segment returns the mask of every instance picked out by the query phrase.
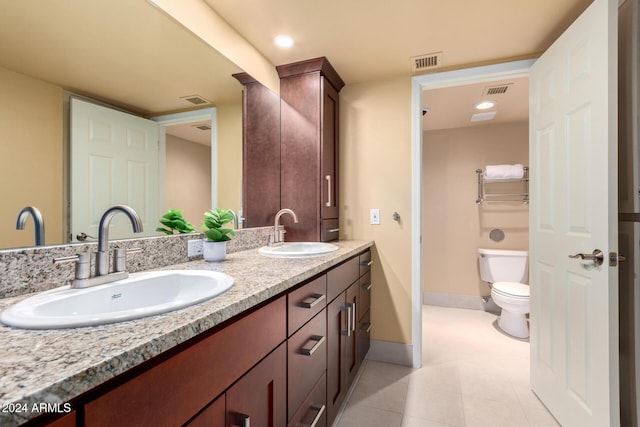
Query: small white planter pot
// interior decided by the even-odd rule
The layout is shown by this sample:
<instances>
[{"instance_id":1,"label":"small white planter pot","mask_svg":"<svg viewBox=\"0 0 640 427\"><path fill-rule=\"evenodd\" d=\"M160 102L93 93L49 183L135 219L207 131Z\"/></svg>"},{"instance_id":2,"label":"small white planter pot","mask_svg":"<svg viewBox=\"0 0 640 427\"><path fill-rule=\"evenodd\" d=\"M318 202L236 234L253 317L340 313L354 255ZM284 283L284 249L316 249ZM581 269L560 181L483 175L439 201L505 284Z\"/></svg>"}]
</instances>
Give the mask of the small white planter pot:
<instances>
[{"instance_id":1,"label":"small white planter pot","mask_svg":"<svg viewBox=\"0 0 640 427\"><path fill-rule=\"evenodd\" d=\"M224 259L226 255L226 241L220 242L216 242L204 240L203 243L203 254L205 261L211 262L220 261Z\"/></svg>"}]
</instances>

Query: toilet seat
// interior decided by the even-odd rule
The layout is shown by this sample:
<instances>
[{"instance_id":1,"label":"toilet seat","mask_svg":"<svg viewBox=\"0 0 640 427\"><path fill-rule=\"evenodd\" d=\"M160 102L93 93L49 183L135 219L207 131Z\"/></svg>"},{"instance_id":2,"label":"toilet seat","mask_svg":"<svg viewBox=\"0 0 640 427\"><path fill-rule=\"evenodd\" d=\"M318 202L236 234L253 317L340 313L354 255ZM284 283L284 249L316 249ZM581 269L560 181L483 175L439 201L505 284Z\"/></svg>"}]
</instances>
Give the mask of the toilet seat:
<instances>
[{"instance_id":1,"label":"toilet seat","mask_svg":"<svg viewBox=\"0 0 640 427\"><path fill-rule=\"evenodd\" d=\"M521 283L511 282L497 282L492 284L492 290L497 293L507 297L519 299L528 299L530 296L530 290L529 286Z\"/></svg>"}]
</instances>

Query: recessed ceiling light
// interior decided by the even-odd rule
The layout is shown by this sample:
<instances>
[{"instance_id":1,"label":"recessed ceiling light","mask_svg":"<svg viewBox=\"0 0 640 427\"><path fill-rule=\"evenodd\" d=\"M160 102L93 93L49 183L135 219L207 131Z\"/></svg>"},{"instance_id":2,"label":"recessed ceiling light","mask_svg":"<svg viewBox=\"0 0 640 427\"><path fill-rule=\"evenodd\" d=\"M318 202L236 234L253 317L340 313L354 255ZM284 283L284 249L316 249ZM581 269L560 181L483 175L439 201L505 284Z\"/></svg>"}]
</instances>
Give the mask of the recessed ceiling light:
<instances>
[{"instance_id":1,"label":"recessed ceiling light","mask_svg":"<svg viewBox=\"0 0 640 427\"><path fill-rule=\"evenodd\" d=\"M478 110L484 110L489 109L494 107L496 103L495 101L486 100L478 103L474 105L474 108Z\"/></svg>"},{"instance_id":2,"label":"recessed ceiling light","mask_svg":"<svg viewBox=\"0 0 640 427\"><path fill-rule=\"evenodd\" d=\"M287 35L279 35L275 37L274 41L277 46L284 48L289 48L293 46L294 43L293 38Z\"/></svg>"}]
</instances>

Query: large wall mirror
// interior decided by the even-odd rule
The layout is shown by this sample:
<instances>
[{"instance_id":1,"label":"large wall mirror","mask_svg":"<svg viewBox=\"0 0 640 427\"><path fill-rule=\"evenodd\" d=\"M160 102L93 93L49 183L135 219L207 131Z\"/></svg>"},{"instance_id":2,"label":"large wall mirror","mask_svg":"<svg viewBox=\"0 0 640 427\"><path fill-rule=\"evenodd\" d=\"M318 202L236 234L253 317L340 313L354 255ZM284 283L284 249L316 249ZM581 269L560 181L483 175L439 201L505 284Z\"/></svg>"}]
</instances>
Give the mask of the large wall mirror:
<instances>
[{"instance_id":1,"label":"large wall mirror","mask_svg":"<svg viewBox=\"0 0 640 427\"><path fill-rule=\"evenodd\" d=\"M16 217L24 206L36 206L42 213L45 223L45 245L60 244L76 241L69 231L69 156L65 100L72 93L148 118L205 108L215 107L216 117L217 164L208 166L216 176L217 189L206 188L208 179L173 170L180 161L184 172L204 167L189 164L190 159L207 159L207 123L197 121L173 132L168 129L166 143L167 169L166 201L187 204L181 197L185 193L204 192L203 199L213 192L216 196L216 204L224 208L241 209L242 157L242 86L231 75L243 71L216 51L144 0L50 0L4 2L0 16L0 175L2 204L0 208L0 249L34 246L33 222L29 219L24 231L16 230ZM199 229L203 209L176 205L167 207L185 210L185 216ZM204 138L205 146L192 140ZM202 202L210 207L211 199ZM199 131L201 136L188 136Z\"/></svg>"}]
</instances>

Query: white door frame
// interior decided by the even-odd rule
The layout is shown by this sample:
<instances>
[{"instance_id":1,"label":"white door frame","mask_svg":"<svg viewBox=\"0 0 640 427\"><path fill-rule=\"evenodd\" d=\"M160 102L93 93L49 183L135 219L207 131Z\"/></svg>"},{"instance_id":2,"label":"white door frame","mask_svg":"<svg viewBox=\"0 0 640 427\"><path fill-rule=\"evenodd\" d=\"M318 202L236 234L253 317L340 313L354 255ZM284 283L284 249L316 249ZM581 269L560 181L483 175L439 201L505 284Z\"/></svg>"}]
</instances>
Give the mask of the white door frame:
<instances>
[{"instance_id":1,"label":"white door frame","mask_svg":"<svg viewBox=\"0 0 640 427\"><path fill-rule=\"evenodd\" d=\"M422 222L421 218L422 206L422 132L422 94L424 90L470 84L507 78L528 77L529 71L536 59L530 59L452 71L416 76L412 78L411 100L412 128L411 137L412 141L411 162L412 201L411 215L412 221L411 244L411 263L412 267L411 278L412 320L412 363L414 368L419 368L422 363L422 288L421 243Z\"/></svg>"},{"instance_id":2,"label":"white door frame","mask_svg":"<svg viewBox=\"0 0 640 427\"><path fill-rule=\"evenodd\" d=\"M217 155L217 111L215 107L165 115L150 118L159 124L160 128L159 136L160 138L161 156L160 163L163 170L163 176L166 163L166 128L173 125L184 124L206 121L211 121L211 207L213 210L217 205L217 184L218 180ZM162 199L166 200L166 196L162 195Z\"/></svg>"}]
</instances>

